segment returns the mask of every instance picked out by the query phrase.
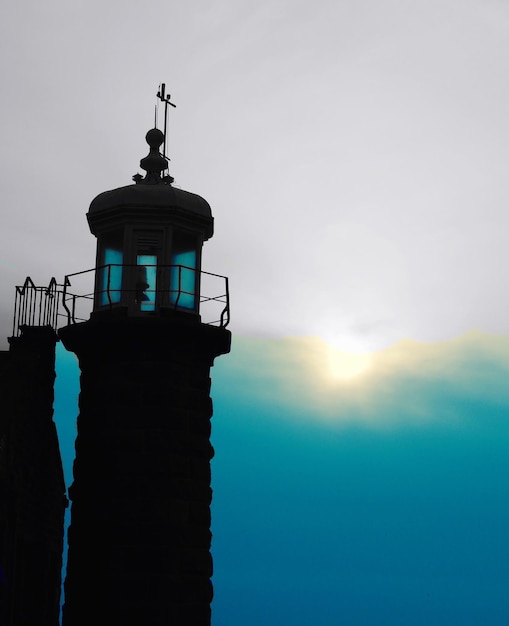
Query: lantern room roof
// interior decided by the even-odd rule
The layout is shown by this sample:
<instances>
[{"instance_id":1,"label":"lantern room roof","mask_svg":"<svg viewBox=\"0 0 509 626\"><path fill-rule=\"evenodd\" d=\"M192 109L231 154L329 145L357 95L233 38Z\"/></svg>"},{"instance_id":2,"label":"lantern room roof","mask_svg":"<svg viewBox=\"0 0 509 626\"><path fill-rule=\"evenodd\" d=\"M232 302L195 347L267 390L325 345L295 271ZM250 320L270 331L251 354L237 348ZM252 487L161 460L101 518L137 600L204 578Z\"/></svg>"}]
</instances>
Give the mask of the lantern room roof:
<instances>
[{"instance_id":1,"label":"lantern room roof","mask_svg":"<svg viewBox=\"0 0 509 626\"><path fill-rule=\"evenodd\" d=\"M113 208L155 208L184 210L206 218L212 218L211 208L207 201L199 195L176 188L161 182L160 184L142 185L135 184L122 187L99 194L90 204L89 213L91 215Z\"/></svg>"},{"instance_id":2,"label":"lantern room roof","mask_svg":"<svg viewBox=\"0 0 509 626\"><path fill-rule=\"evenodd\" d=\"M147 132L146 139L150 149L148 155L140 161L140 167L146 171L145 177L139 174L133 176L134 184L101 193L91 203L87 217L92 231L95 235L97 227L102 228L112 224L112 220L136 220L165 219L175 220L190 227L198 227L207 239L213 235L213 221L211 208L207 201L198 195L172 186L173 178L162 173L168 168L168 161L159 149L164 140L164 134L155 127Z\"/></svg>"},{"instance_id":3,"label":"lantern room roof","mask_svg":"<svg viewBox=\"0 0 509 626\"><path fill-rule=\"evenodd\" d=\"M198 195L171 186L162 182L158 184L138 184L122 187L101 193L92 201L87 216L91 232L96 235L100 232L129 222L148 226L153 223L168 223L179 224L189 230L197 230L202 232L205 241L213 235L213 219L210 206L207 201Z\"/></svg>"}]
</instances>

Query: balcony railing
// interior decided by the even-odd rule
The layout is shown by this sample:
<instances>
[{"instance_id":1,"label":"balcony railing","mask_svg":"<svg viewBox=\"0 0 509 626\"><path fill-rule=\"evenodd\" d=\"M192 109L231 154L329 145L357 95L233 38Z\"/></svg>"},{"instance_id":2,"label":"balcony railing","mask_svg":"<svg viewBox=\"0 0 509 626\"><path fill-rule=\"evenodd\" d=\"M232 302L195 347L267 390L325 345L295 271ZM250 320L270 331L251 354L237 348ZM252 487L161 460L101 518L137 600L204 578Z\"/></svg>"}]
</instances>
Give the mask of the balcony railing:
<instances>
[{"instance_id":1,"label":"balcony railing","mask_svg":"<svg viewBox=\"0 0 509 626\"><path fill-rule=\"evenodd\" d=\"M199 312L202 323L226 328L229 324L230 318L228 277L202 271L198 273L196 269L180 265L145 265L109 264L65 276L62 294L62 306L67 317L67 324L72 324L88 320L92 309L104 310L127 306L142 313L156 312L162 308L184 311ZM153 278L140 285L138 273L144 269L149 271L153 268ZM199 302L195 302L196 290L199 294ZM197 273L199 280L195 281Z\"/></svg>"},{"instance_id":2,"label":"balcony railing","mask_svg":"<svg viewBox=\"0 0 509 626\"><path fill-rule=\"evenodd\" d=\"M13 336L18 336L21 332L21 326L49 326L55 329L57 328L57 321L61 292L55 278L52 278L48 286L46 287L35 285L30 277L27 277L24 284L15 288L14 320L13 327Z\"/></svg>"},{"instance_id":3,"label":"balcony railing","mask_svg":"<svg viewBox=\"0 0 509 626\"><path fill-rule=\"evenodd\" d=\"M145 301L153 304L154 312L163 307L178 310L189 311L188 303L196 297L193 290L198 286L200 295L198 305L191 311L200 313L202 323L226 328L230 322L229 291L228 277L206 272L200 271L198 285L193 279L193 288L189 290L189 272L196 273L195 269L184 266L157 266L158 275L172 278L170 288L166 289L158 288L164 282L160 279L152 290L149 285L142 291L135 283L133 289L125 288L116 280L114 268L120 268L125 277L129 275L129 268L135 268L138 272L141 266L122 266L108 265L67 275L63 284L58 284L53 277L48 286L36 286L30 277L26 278L24 284L15 288L13 336L19 336L23 326L49 326L55 330L62 326L85 321L89 319L95 303L101 302L100 309L112 309L125 303L138 303L142 313L141 303ZM96 282L96 274L103 271L101 279ZM101 284L101 289L96 291L97 283Z\"/></svg>"}]
</instances>

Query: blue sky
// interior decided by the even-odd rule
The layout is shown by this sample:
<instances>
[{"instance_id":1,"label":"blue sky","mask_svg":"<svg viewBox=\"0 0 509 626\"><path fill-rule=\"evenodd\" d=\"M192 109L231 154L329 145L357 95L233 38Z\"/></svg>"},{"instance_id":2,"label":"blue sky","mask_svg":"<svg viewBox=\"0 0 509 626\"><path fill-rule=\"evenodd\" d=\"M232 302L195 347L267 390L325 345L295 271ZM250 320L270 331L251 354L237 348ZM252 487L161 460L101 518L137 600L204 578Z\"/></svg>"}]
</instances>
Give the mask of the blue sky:
<instances>
[{"instance_id":1,"label":"blue sky","mask_svg":"<svg viewBox=\"0 0 509 626\"><path fill-rule=\"evenodd\" d=\"M212 440L217 454L213 461L213 531L214 581L213 625L223 626L291 623L306 626L318 623L371 626L387 625L507 624L509 616L506 594L509 581L508 500L509 391L506 382L509 369L509 337L470 333L462 338L438 344L402 343L379 354L379 363L353 378L334 378L327 369L317 370L311 348L314 343L320 351L320 340L296 338L273 340L234 338L231 354L218 358L212 370L214 411ZM59 351L56 415L68 477L71 459L77 382L74 356Z\"/></svg>"},{"instance_id":2,"label":"blue sky","mask_svg":"<svg viewBox=\"0 0 509 626\"><path fill-rule=\"evenodd\" d=\"M218 453L214 465L215 494L214 511L217 595L215 606L216 624L294 623L299 625L324 624L505 624L509 617L505 591L509 580L507 525L509 520L507 451L509 432L507 420L508 396L505 383L508 367L507 339L477 336L440 346L410 346L410 358L429 348L440 354L449 375L444 380L433 362L421 363L422 370L385 378L376 393L384 396L381 402L369 401L339 381L329 391L335 410L322 410L312 397L306 403L297 389L311 385L309 373L295 373L295 349L290 357L283 341L276 349L282 361L271 369L266 345L254 341L242 355L243 341L238 341L242 358L234 353L216 365L214 441ZM256 392L246 402L240 378L231 373L236 366L244 369L249 388L274 384L288 387L278 403L254 400ZM489 350L501 340L506 354ZM260 378L259 360L271 373Z\"/></svg>"}]
</instances>

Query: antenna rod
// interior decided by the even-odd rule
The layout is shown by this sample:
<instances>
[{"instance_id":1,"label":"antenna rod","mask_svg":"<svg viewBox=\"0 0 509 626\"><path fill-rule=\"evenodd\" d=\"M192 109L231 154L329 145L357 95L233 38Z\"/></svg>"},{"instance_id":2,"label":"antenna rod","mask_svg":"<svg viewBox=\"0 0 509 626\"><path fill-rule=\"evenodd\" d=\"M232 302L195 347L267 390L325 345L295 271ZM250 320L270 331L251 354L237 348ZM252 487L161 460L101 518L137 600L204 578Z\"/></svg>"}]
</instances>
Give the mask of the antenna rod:
<instances>
[{"instance_id":1,"label":"antenna rod","mask_svg":"<svg viewBox=\"0 0 509 626\"><path fill-rule=\"evenodd\" d=\"M176 105L169 101L171 97L170 94L166 95L165 90L165 83L161 83L157 96L165 105L164 130L163 157L166 158L167 131L168 106L169 105L176 108Z\"/></svg>"},{"instance_id":2,"label":"antenna rod","mask_svg":"<svg viewBox=\"0 0 509 626\"><path fill-rule=\"evenodd\" d=\"M167 116L168 118L167 111L167 104L165 100L165 104L164 125L164 133L163 154L163 158L166 158L166 154L167 136ZM165 85L163 83L163 98L164 96L164 89Z\"/></svg>"}]
</instances>

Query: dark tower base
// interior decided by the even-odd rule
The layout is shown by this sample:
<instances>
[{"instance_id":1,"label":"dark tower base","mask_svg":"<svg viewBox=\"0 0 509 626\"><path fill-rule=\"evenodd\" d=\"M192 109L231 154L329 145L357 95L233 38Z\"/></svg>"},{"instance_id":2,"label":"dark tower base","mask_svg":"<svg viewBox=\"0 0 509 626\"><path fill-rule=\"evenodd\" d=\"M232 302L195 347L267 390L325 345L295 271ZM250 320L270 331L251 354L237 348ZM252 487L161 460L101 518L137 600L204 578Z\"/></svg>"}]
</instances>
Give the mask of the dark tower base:
<instances>
[{"instance_id":1,"label":"dark tower base","mask_svg":"<svg viewBox=\"0 0 509 626\"><path fill-rule=\"evenodd\" d=\"M53 412L56 333L48 326L20 326L21 335L9 338L10 352L0 352L0 394L1 400L0 423L0 625L5 626L59 626L62 555L64 528L64 514L67 503L62 466Z\"/></svg>"},{"instance_id":2,"label":"dark tower base","mask_svg":"<svg viewBox=\"0 0 509 626\"><path fill-rule=\"evenodd\" d=\"M229 330L199 323L198 317L182 314L168 317L121 318L105 316L61 329L59 334L66 348L78 355L81 371L80 409L73 484L70 491L72 510L63 620L64 626L135 626L210 626L212 560L210 550L210 460L214 454L210 439L212 408L210 394L210 369L216 356L229 352L231 337Z\"/></svg>"}]
</instances>

